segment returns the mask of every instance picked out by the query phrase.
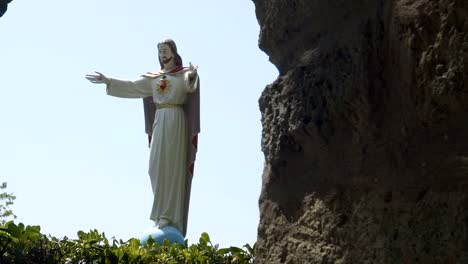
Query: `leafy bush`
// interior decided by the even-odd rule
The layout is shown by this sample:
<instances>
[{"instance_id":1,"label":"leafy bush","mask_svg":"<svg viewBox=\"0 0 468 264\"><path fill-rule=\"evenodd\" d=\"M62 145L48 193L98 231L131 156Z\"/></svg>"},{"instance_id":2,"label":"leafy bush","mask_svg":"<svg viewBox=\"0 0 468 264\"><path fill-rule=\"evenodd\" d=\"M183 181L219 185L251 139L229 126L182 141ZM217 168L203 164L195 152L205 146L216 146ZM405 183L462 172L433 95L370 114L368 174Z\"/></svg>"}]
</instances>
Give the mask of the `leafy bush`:
<instances>
[{"instance_id":1,"label":"leafy bush","mask_svg":"<svg viewBox=\"0 0 468 264\"><path fill-rule=\"evenodd\" d=\"M7 222L8 218L17 218L9 208L16 198L13 194L5 193L7 183L1 183L0 192L0 264L20 263L25 264L53 264L57 263L64 264L112 264L117 263L122 264L155 263L159 264L172 263L177 264L181 263L212 264L239 264L254 263L254 248L248 244L244 245L244 249L236 247L223 248L219 249L217 245L213 245L207 232L202 234L198 244L188 245L187 239L184 245L171 244L167 241L160 245L150 238L145 246L141 246L139 239L131 239L125 242L114 238L108 239L104 233L99 233L96 229L89 232L77 231L78 239L70 239L66 237L60 239L49 235L45 235L40 232L40 226L26 226L22 223L17 224L12 221Z\"/></svg>"},{"instance_id":2,"label":"leafy bush","mask_svg":"<svg viewBox=\"0 0 468 264\"><path fill-rule=\"evenodd\" d=\"M87 233L82 231L78 231L78 239L70 239L66 237L59 239L54 237L41 234L39 226L27 226L10 221L0 227L0 264L19 263L31 264L44 263L88 264L95 263L103 264L124 263L132 264L143 263L172 263L176 264L183 263L194 263L205 264L217 263L224 264L237 263L241 264L254 262L254 248L247 244L242 248L232 247L219 249L217 245L213 245L207 233L202 233L198 244L193 244L189 246L186 240L184 245L170 244L166 240L161 246L149 239L145 246L141 246L138 239L131 239L125 242L114 238L110 239L106 238L104 233L93 230Z\"/></svg>"},{"instance_id":3,"label":"leafy bush","mask_svg":"<svg viewBox=\"0 0 468 264\"><path fill-rule=\"evenodd\" d=\"M11 209L9 208L12 204L13 206L14 201L16 198L13 194L5 192L6 187L7 189L7 184L8 183L4 182L0 184L0 224L5 225L5 224L9 218L11 218L15 219L16 217L13 213Z\"/></svg>"}]
</instances>

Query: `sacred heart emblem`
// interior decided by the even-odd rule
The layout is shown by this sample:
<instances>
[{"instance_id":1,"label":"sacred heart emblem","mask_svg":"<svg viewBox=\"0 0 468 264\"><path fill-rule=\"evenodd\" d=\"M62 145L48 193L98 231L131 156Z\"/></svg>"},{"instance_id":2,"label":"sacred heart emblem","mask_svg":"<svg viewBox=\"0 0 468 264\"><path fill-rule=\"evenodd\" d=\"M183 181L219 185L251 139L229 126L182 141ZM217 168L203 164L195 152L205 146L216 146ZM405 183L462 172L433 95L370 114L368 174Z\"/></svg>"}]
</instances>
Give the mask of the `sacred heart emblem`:
<instances>
[{"instance_id":1,"label":"sacred heart emblem","mask_svg":"<svg viewBox=\"0 0 468 264\"><path fill-rule=\"evenodd\" d=\"M167 80L161 80L159 84L160 89L164 91L167 87Z\"/></svg>"},{"instance_id":2,"label":"sacred heart emblem","mask_svg":"<svg viewBox=\"0 0 468 264\"><path fill-rule=\"evenodd\" d=\"M166 93L169 89L170 88L170 84L169 80L165 79L161 79L157 85L157 89L158 93L162 94Z\"/></svg>"}]
</instances>

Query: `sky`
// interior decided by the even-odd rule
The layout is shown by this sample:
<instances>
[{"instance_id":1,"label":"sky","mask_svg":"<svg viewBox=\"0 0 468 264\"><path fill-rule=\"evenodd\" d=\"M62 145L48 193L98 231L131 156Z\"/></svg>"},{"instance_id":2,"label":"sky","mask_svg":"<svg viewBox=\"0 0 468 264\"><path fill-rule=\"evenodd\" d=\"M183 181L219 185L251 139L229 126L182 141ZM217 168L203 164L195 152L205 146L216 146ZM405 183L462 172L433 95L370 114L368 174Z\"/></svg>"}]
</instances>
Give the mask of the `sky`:
<instances>
[{"instance_id":1,"label":"sky","mask_svg":"<svg viewBox=\"0 0 468 264\"><path fill-rule=\"evenodd\" d=\"M276 79L278 71L268 60L268 56L258 48L259 27L253 2L248 0L236 1L215 0L179 1L139 0L135 1L112 0L57 0L27 1L13 0L0 22L0 182L8 182L7 191L15 194L17 198L12 208L17 217L16 221L29 225L40 225L43 233L58 237L76 238L77 231L97 230L105 233L107 238L128 239L139 236L154 224L149 218L152 202L152 192L147 172L149 152L144 126L142 99L122 99L106 95L104 85L91 84L83 76L98 70L110 77L129 80L137 79L142 73L159 69L156 44L162 39L169 37L175 40L185 65L191 62L197 66L201 82L201 131L192 189L187 237L189 244L197 242L203 232L208 232L213 243L225 247L252 244L256 241L259 218L258 200L260 193L264 157L261 151L261 116L258 105L258 99L265 86Z\"/></svg>"}]
</instances>

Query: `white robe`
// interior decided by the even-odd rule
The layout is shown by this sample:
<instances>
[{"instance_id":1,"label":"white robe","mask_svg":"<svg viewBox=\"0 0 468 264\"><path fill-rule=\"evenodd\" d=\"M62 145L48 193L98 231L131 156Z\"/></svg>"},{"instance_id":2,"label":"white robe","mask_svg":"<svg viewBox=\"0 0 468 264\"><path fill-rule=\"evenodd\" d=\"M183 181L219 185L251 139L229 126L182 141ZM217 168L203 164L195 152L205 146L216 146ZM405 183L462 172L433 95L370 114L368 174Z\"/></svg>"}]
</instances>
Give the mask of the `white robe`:
<instances>
[{"instance_id":1,"label":"white robe","mask_svg":"<svg viewBox=\"0 0 468 264\"><path fill-rule=\"evenodd\" d=\"M149 172L154 198L150 218L158 224L160 228L169 225L176 227L180 231L185 233L184 214L188 213L184 208L186 190L186 177L189 177L187 155L188 142L185 115L182 107L173 107L185 103L188 93L194 92L197 88L197 78L189 81L187 69L175 74L164 74L155 78L143 77L135 81L125 81L112 79L106 90L109 95L124 98L143 98L152 95L155 104L170 106L165 108L161 108L156 111L153 127L152 142L150 147ZM167 87L159 85L164 75L168 83Z\"/></svg>"}]
</instances>

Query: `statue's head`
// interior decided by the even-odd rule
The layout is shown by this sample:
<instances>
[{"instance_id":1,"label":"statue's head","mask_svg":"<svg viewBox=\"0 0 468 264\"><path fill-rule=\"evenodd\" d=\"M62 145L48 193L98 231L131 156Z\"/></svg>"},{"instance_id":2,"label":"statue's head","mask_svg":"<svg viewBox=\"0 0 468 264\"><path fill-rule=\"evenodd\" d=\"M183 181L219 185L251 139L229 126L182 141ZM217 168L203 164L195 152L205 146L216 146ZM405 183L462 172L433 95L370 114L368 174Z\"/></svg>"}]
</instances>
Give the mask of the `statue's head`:
<instances>
[{"instance_id":1,"label":"statue's head","mask_svg":"<svg viewBox=\"0 0 468 264\"><path fill-rule=\"evenodd\" d=\"M182 60L181 56L177 53L177 48L175 42L171 39L164 39L158 43L158 55L161 68L164 68L164 64L168 63L172 60L174 60L176 66L182 66Z\"/></svg>"}]
</instances>

